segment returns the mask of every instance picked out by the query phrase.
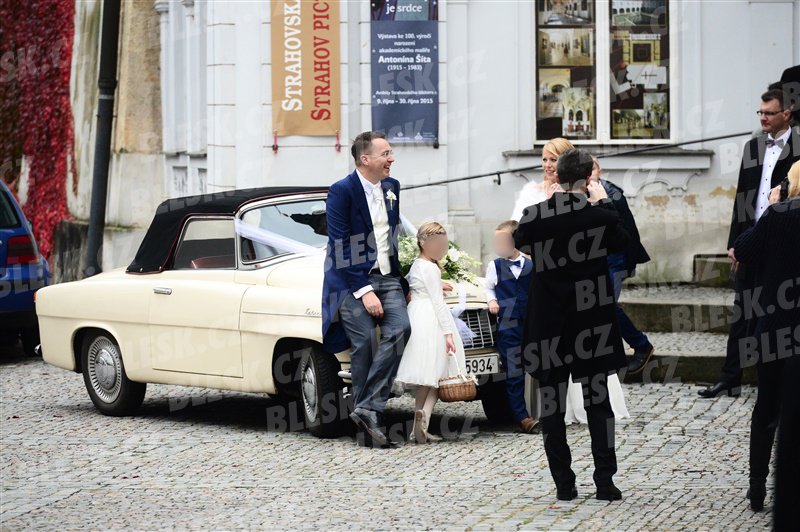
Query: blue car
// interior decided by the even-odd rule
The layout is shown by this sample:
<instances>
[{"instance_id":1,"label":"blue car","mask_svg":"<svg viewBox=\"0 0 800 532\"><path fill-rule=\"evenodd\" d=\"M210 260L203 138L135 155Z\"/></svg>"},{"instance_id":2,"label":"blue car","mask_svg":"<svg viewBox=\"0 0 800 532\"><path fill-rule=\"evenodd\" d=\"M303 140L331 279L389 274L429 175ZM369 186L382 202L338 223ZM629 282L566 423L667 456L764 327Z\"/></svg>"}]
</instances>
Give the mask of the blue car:
<instances>
[{"instance_id":1,"label":"blue car","mask_svg":"<svg viewBox=\"0 0 800 532\"><path fill-rule=\"evenodd\" d=\"M5 184L0 180L0 345L4 349L14 345L21 341L26 354L34 356L36 347L39 343L39 335L34 302L34 293L40 288L48 285L50 280L50 272L48 263L40 253L34 238L30 222L26 219L18 203Z\"/></svg>"}]
</instances>

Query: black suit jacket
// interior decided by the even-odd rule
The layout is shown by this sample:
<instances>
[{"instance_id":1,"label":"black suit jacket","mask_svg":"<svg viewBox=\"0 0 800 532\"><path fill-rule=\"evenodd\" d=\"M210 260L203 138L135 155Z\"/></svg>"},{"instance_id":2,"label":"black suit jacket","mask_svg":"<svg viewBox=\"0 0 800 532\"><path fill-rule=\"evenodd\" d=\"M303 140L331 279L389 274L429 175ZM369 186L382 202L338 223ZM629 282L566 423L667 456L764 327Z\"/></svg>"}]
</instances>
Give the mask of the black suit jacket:
<instances>
[{"instance_id":1,"label":"black suit jacket","mask_svg":"<svg viewBox=\"0 0 800 532\"><path fill-rule=\"evenodd\" d=\"M633 276L636 265L649 262L651 258L642 244L636 223L623 192L622 188L602 178L601 183L620 216L621 223L629 235L629 242L625 251L626 265L629 276Z\"/></svg>"},{"instance_id":2,"label":"black suit jacket","mask_svg":"<svg viewBox=\"0 0 800 532\"><path fill-rule=\"evenodd\" d=\"M771 205L757 223L738 237L734 244L734 253L737 260L751 268L754 273L753 305L755 328L747 334L759 338L766 333L772 351L776 346L776 341L781 331L791 330L789 348L800 349L800 264L800 196L787 201Z\"/></svg>"},{"instance_id":3,"label":"black suit jacket","mask_svg":"<svg viewBox=\"0 0 800 532\"><path fill-rule=\"evenodd\" d=\"M734 247L735 238L754 225L756 198L758 193L762 172L764 155L766 151L766 135L760 135L750 140L745 147L740 169L729 234L727 249ZM771 187L777 186L786 176L791 165L800 158L800 129L794 127L789 138L772 173L771 180Z\"/></svg>"},{"instance_id":4,"label":"black suit jacket","mask_svg":"<svg viewBox=\"0 0 800 532\"><path fill-rule=\"evenodd\" d=\"M547 378L550 368L566 365L576 379L615 372L625 365L626 359L616 315L612 284L608 274L607 255L611 252L625 251L629 238L612 203L608 200L596 206L589 204L586 195L558 192L550 199L526 208L514 236L517 248L533 257L534 264L523 336L523 355L527 370L541 379Z\"/></svg>"}]
</instances>

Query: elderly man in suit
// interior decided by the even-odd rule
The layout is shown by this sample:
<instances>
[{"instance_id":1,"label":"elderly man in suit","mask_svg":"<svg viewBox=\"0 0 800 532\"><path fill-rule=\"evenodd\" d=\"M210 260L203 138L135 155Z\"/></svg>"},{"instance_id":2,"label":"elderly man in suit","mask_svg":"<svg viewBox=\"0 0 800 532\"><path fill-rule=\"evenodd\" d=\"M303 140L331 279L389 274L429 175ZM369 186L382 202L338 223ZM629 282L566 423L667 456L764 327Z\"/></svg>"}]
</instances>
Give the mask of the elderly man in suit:
<instances>
[{"instance_id":1,"label":"elderly man in suit","mask_svg":"<svg viewBox=\"0 0 800 532\"><path fill-rule=\"evenodd\" d=\"M364 434L358 441L361 445L377 447L392 447L383 419L383 413L400 360L411 330L406 308L408 285L402 277L398 254L398 230L401 225L399 211L399 182L389 176L394 159L392 149L381 132L364 132L356 137L351 150L356 166L355 171L330 187L327 198L326 215L329 239L325 267L322 302L323 316L323 347L333 353L351 348L350 358L355 408L349 417Z\"/></svg>"},{"instance_id":2,"label":"elderly man in suit","mask_svg":"<svg viewBox=\"0 0 800 532\"><path fill-rule=\"evenodd\" d=\"M533 258L535 264L523 337L522 350L526 369L539 379L542 410L541 421L545 452L556 487L558 500L571 500L578 496L565 427L566 396L569 377L582 384L595 464L594 480L597 488L596 499L617 501L623 497L612 481L617 468L614 444L614 416L608 396L607 376L627 365L616 313L614 295L607 262L608 254L625 250L629 240L616 210L600 183L589 181L593 164L591 156L585 151L572 149L560 155L557 165L557 176L563 190L555 192L549 199L525 209L519 226L514 235L516 247Z\"/></svg>"},{"instance_id":3,"label":"elderly man in suit","mask_svg":"<svg viewBox=\"0 0 800 532\"><path fill-rule=\"evenodd\" d=\"M742 371L739 347L740 341L753 327L752 320L742 307L742 303L754 287L754 269L747 265L740 265L733 255L734 244L737 238L759 220L768 207L770 191L786 177L789 169L800 157L800 132L790 127L792 110L788 94L781 89L772 89L762 94L759 115L763 134L753 138L745 145L734 204L732 218L727 246L732 268L736 293L734 303L737 308L730 326L726 357L718 383L698 391L700 397L711 398L725 394L732 396L739 396Z\"/></svg>"}]
</instances>

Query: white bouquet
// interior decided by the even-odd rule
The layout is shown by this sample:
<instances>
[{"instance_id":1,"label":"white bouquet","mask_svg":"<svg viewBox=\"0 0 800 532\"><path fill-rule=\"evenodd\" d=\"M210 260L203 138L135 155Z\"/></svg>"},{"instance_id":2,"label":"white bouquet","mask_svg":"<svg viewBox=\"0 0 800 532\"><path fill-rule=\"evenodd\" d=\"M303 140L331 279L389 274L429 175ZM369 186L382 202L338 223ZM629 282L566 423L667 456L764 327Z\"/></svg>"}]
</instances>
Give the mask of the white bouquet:
<instances>
[{"instance_id":1,"label":"white bouquet","mask_svg":"<svg viewBox=\"0 0 800 532\"><path fill-rule=\"evenodd\" d=\"M472 267L481 265L481 262L473 258L467 253L459 248L454 242L450 241L448 253L441 262L441 266L443 270L442 278L458 282L464 281L472 284L476 284L476 276L471 270ZM400 236L398 241L399 251L399 259L403 275L407 274L413 261L418 257L418 249L416 237L408 236Z\"/></svg>"}]
</instances>

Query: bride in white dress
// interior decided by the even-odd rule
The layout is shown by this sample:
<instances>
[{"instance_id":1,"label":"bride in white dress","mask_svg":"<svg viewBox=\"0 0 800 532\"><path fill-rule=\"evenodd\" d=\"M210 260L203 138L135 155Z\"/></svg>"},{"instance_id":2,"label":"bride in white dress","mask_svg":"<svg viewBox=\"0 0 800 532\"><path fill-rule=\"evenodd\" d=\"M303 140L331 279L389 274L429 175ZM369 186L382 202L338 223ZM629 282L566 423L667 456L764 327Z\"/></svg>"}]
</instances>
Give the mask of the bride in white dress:
<instances>
[{"instance_id":1,"label":"bride in white dress","mask_svg":"<svg viewBox=\"0 0 800 532\"><path fill-rule=\"evenodd\" d=\"M456 365L463 371L465 367L464 348L454 319L444 299L440 267L438 261L443 259L448 249L448 239L444 227L435 222L429 222L420 226L416 236L420 253L413 263L406 277L409 284L411 299L407 308L411 329L411 335L405 347L394 383L395 386L414 390L416 401L413 436L418 444L442 439L428 433L428 426L433 409L438 399L438 382L440 378L456 374Z\"/></svg>"},{"instance_id":2,"label":"bride in white dress","mask_svg":"<svg viewBox=\"0 0 800 532\"><path fill-rule=\"evenodd\" d=\"M523 210L528 206L537 204L551 197L554 191L559 188L556 170L557 161L560 154L574 147L569 140L562 138L554 138L543 147L542 156L543 182L533 181L526 183L517 195L511 218L518 221L521 219Z\"/></svg>"},{"instance_id":3,"label":"bride in white dress","mask_svg":"<svg viewBox=\"0 0 800 532\"><path fill-rule=\"evenodd\" d=\"M559 188L557 173L557 162L560 154L574 147L569 140L562 138L554 138L543 147L542 156L543 182L530 182L523 186L516 198L512 219L519 221L525 208L531 205L537 204L550 198L555 190ZM565 423L587 423L586 411L583 405L583 395L581 385L572 381L570 376L566 405ZM610 403L616 419L621 419L630 417L625 401L624 395L618 375L614 373L608 377L607 382Z\"/></svg>"}]
</instances>

